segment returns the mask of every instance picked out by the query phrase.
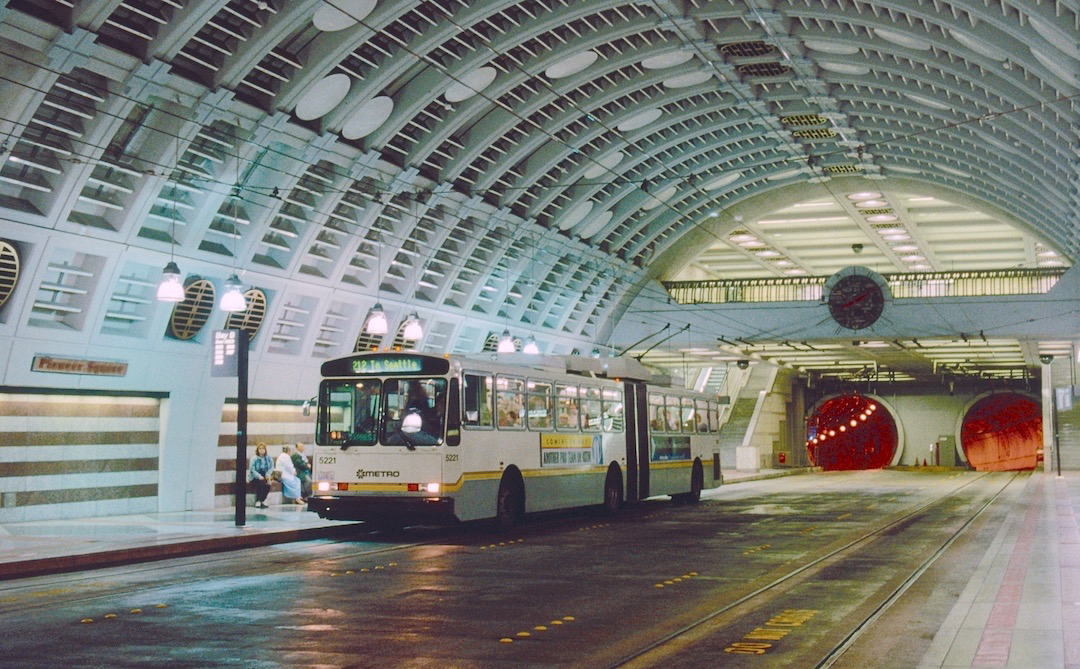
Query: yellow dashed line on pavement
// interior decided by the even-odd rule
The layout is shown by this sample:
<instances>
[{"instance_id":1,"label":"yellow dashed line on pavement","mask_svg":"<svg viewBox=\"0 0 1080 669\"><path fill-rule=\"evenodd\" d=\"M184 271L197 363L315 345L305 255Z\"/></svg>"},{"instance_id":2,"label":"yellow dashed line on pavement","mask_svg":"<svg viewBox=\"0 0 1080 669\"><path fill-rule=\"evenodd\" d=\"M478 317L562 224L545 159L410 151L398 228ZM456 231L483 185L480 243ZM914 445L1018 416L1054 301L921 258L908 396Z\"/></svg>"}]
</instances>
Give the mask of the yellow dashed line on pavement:
<instances>
[{"instance_id":1,"label":"yellow dashed line on pavement","mask_svg":"<svg viewBox=\"0 0 1080 669\"><path fill-rule=\"evenodd\" d=\"M110 612L103 615L102 618L105 620L114 620L119 617L117 613ZM143 613L143 609L139 608L131 608L128 613L132 615L139 615ZM86 617L79 620L80 624L91 624L94 622L94 618L90 617ZM163 609L167 607L167 605L163 603L155 604L155 609Z\"/></svg>"},{"instance_id":2,"label":"yellow dashed line on pavement","mask_svg":"<svg viewBox=\"0 0 1080 669\"><path fill-rule=\"evenodd\" d=\"M762 545L753 547L747 550L742 553L744 556L753 554L761 551L771 547L771 544L764 544Z\"/></svg>"},{"instance_id":3,"label":"yellow dashed line on pavement","mask_svg":"<svg viewBox=\"0 0 1080 669\"><path fill-rule=\"evenodd\" d=\"M529 639L533 636L533 632L547 632L552 627L557 628L575 620L574 616L567 615L559 619L551 620L547 625L539 624L533 626L532 631L522 630L513 635L513 637L505 636L499 638L499 643L508 644L513 643L515 639Z\"/></svg>"}]
</instances>

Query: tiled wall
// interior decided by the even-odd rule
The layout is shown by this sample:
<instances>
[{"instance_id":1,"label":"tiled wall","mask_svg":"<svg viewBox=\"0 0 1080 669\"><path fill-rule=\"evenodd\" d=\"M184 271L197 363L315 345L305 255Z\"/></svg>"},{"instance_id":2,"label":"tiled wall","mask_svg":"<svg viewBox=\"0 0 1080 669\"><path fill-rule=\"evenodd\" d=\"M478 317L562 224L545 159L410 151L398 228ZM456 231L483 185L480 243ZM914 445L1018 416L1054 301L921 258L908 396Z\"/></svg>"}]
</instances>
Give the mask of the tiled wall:
<instances>
[{"instance_id":1,"label":"tiled wall","mask_svg":"<svg viewBox=\"0 0 1080 669\"><path fill-rule=\"evenodd\" d=\"M268 445L268 454L274 459L280 454L282 446L302 442L307 446L306 454L310 460L313 449L315 422L315 411L313 406L310 416L304 416L301 404L249 401L247 416L247 465L254 454L256 444L261 441ZM237 406L235 402L224 404L219 435L214 491L216 507L232 507L235 503L234 493L237 420ZM281 500L281 485L275 482L267 502L278 504ZM254 500L252 492L249 488L248 505Z\"/></svg>"},{"instance_id":2,"label":"tiled wall","mask_svg":"<svg viewBox=\"0 0 1080 669\"><path fill-rule=\"evenodd\" d=\"M159 433L161 400L153 397L45 394L0 392L0 523L79 517L158 512Z\"/></svg>"}]
</instances>

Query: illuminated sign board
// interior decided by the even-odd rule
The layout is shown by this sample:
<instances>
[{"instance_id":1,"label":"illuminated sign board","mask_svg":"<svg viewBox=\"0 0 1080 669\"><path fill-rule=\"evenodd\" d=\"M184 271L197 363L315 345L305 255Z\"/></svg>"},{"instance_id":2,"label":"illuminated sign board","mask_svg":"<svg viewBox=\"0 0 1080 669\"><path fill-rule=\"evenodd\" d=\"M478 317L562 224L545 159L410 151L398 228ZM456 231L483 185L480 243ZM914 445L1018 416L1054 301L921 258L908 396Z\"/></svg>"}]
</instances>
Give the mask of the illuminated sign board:
<instances>
[{"instance_id":1,"label":"illuminated sign board","mask_svg":"<svg viewBox=\"0 0 1080 669\"><path fill-rule=\"evenodd\" d=\"M237 356L238 348L238 332L234 330L218 330L213 332L213 345L211 377L238 377L238 360Z\"/></svg>"},{"instance_id":2,"label":"illuminated sign board","mask_svg":"<svg viewBox=\"0 0 1080 669\"><path fill-rule=\"evenodd\" d=\"M390 353L373 353L346 357L324 363L321 368L322 377L342 377L415 374L432 375L446 375L449 371L449 361L440 357L418 354Z\"/></svg>"}]
</instances>

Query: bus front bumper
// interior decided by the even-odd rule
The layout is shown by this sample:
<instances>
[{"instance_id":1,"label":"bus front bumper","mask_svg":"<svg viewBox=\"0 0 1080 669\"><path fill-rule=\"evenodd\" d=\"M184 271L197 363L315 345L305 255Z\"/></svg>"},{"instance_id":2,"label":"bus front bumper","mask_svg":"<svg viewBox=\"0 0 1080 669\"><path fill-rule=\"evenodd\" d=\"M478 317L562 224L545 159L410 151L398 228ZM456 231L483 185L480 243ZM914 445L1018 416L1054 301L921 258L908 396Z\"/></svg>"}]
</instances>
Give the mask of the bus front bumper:
<instances>
[{"instance_id":1,"label":"bus front bumper","mask_svg":"<svg viewBox=\"0 0 1080 669\"><path fill-rule=\"evenodd\" d=\"M308 510L316 513L322 518L334 520L357 520L389 525L416 524L445 524L458 522L454 512L454 499L446 497L395 497L318 495L308 498Z\"/></svg>"}]
</instances>

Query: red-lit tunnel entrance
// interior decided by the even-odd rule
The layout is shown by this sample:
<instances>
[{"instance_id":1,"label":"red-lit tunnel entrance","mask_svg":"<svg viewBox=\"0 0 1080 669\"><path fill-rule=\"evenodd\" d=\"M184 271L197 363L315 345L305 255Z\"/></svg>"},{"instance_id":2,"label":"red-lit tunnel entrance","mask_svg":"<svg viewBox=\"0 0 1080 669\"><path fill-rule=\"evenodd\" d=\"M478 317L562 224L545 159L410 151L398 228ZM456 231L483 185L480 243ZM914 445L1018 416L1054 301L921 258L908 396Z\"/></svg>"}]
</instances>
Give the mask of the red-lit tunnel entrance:
<instances>
[{"instance_id":1,"label":"red-lit tunnel entrance","mask_svg":"<svg viewBox=\"0 0 1080 669\"><path fill-rule=\"evenodd\" d=\"M983 398L974 403L965 415L961 430L961 445L968 463L977 471L995 471L1035 469L1043 438L1041 406L1031 398L1015 393L998 393Z\"/></svg>"},{"instance_id":2,"label":"red-lit tunnel entrance","mask_svg":"<svg viewBox=\"0 0 1080 669\"><path fill-rule=\"evenodd\" d=\"M811 462L827 471L876 469L888 466L891 462L897 447L897 429L892 417L870 398L857 394L834 397L821 404L807 420L807 449Z\"/></svg>"}]
</instances>

